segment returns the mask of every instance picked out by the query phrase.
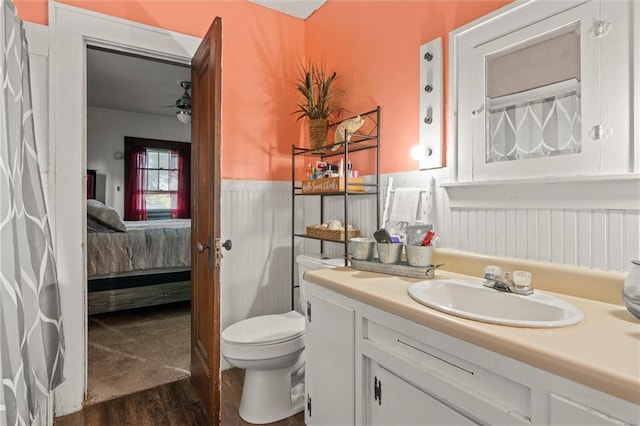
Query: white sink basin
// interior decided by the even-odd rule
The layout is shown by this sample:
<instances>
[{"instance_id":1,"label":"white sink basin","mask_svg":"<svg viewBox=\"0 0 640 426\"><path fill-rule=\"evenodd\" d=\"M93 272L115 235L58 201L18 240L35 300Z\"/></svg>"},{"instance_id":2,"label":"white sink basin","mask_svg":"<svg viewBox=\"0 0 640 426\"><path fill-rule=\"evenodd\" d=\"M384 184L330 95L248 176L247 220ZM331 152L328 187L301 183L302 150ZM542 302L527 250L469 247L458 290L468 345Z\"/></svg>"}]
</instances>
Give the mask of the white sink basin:
<instances>
[{"instance_id":1,"label":"white sink basin","mask_svg":"<svg viewBox=\"0 0 640 426\"><path fill-rule=\"evenodd\" d=\"M484 287L481 280L441 279L434 279L415 283L408 288L409 295L419 303L446 313L478 321L520 327L542 328L561 327L580 323L583 319L583 314L578 308L562 300L550 295L538 292L531 295L525 296L501 292L491 288Z\"/></svg>"}]
</instances>

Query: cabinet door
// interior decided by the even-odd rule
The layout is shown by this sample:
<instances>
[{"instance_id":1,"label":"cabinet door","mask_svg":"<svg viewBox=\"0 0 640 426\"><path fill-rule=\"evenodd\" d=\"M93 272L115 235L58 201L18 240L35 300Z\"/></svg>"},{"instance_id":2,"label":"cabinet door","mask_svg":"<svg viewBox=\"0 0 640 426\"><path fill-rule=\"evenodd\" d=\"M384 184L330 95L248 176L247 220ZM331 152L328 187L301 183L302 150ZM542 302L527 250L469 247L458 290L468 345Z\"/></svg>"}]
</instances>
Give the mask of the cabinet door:
<instances>
[{"instance_id":1,"label":"cabinet door","mask_svg":"<svg viewBox=\"0 0 640 426\"><path fill-rule=\"evenodd\" d=\"M549 419L549 425L567 426L574 425L625 425L627 424L618 419L613 416L583 405L559 395L550 394Z\"/></svg>"},{"instance_id":2,"label":"cabinet door","mask_svg":"<svg viewBox=\"0 0 640 426\"><path fill-rule=\"evenodd\" d=\"M354 424L354 406L355 402L354 389L354 379L355 312L352 308L344 306L312 292L308 292L307 305L305 346L306 344L305 381L307 397L305 420L307 425L347 425Z\"/></svg>"},{"instance_id":3,"label":"cabinet door","mask_svg":"<svg viewBox=\"0 0 640 426\"><path fill-rule=\"evenodd\" d=\"M457 107L458 176L461 181L478 181L520 178L527 179L558 176L599 175L633 172L631 153L633 136L629 131L634 116L630 108L633 76L631 56L633 32L629 26L632 2L618 2L602 0L586 0L571 2L530 1L508 6L508 10L454 35L457 61L451 66L458 74L451 77L458 84Z\"/></svg>"},{"instance_id":4,"label":"cabinet door","mask_svg":"<svg viewBox=\"0 0 640 426\"><path fill-rule=\"evenodd\" d=\"M474 90L473 101L479 111L473 118L473 149L474 181L500 178L574 175L582 173L597 174L600 166L600 144L594 142L588 135L589 128L599 123L600 100L597 85L598 56L587 52L598 52L598 41L588 35L589 28L598 15L597 3L592 1L499 38L474 49L473 66L479 71L472 76ZM513 71L514 64L519 64L519 70Z\"/></svg>"},{"instance_id":5,"label":"cabinet door","mask_svg":"<svg viewBox=\"0 0 640 426\"><path fill-rule=\"evenodd\" d=\"M364 391L365 399L365 420L368 425L463 425L474 425L474 422L451 407L446 405L370 359L368 365L367 383L363 384L368 388Z\"/></svg>"}]
</instances>

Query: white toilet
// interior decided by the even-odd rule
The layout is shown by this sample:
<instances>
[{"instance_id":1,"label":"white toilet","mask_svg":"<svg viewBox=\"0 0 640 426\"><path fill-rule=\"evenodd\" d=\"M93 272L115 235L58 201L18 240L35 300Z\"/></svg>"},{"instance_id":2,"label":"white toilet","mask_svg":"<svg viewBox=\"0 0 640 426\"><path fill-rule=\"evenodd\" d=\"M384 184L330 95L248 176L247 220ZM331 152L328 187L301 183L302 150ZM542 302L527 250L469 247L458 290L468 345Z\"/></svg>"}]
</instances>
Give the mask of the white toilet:
<instances>
[{"instance_id":1,"label":"white toilet","mask_svg":"<svg viewBox=\"0 0 640 426\"><path fill-rule=\"evenodd\" d=\"M291 416L303 410L304 406L304 349L305 317L296 310L287 313L260 316L243 320L228 327L222 332L221 343L221 353L230 364L246 370L239 412L241 418L249 423L260 424L271 423ZM300 304L304 299L304 282L302 278L305 271L310 270L344 266L344 259L336 258L322 258L321 256L297 255ZM301 306L298 311L303 311Z\"/></svg>"}]
</instances>

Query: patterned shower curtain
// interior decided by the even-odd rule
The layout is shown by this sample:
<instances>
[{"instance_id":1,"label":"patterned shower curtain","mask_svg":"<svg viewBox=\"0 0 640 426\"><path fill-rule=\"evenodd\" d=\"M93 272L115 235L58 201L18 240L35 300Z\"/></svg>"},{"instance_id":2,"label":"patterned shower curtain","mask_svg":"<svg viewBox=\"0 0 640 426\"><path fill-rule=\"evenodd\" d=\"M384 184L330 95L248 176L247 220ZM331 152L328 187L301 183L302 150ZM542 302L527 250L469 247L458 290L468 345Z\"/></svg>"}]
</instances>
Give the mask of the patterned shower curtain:
<instances>
[{"instance_id":1,"label":"patterned shower curtain","mask_svg":"<svg viewBox=\"0 0 640 426\"><path fill-rule=\"evenodd\" d=\"M46 395L62 381L64 349L58 286L50 232L36 151L30 87L27 44L21 21L17 16L15 6L8 0L0 0L0 147L0 374L2 381L0 388L0 425L29 425L40 412Z\"/></svg>"}]
</instances>

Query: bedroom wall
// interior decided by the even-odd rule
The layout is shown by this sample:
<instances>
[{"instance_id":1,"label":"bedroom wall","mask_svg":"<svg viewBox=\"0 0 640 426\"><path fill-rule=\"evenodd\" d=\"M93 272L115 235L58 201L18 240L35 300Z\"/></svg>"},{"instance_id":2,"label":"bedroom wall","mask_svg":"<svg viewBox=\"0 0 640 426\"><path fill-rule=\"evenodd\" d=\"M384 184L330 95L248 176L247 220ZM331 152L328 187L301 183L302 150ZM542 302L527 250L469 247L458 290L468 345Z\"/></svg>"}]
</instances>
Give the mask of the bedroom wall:
<instances>
[{"instance_id":1,"label":"bedroom wall","mask_svg":"<svg viewBox=\"0 0 640 426\"><path fill-rule=\"evenodd\" d=\"M127 136L183 142L191 142L191 128L181 123L173 116L163 116L93 107L87 107L87 169L96 169L99 183L104 176L105 181L105 203L114 208L122 215L124 214L124 159L117 160L113 158L116 151L124 152L124 137Z\"/></svg>"}]
</instances>

